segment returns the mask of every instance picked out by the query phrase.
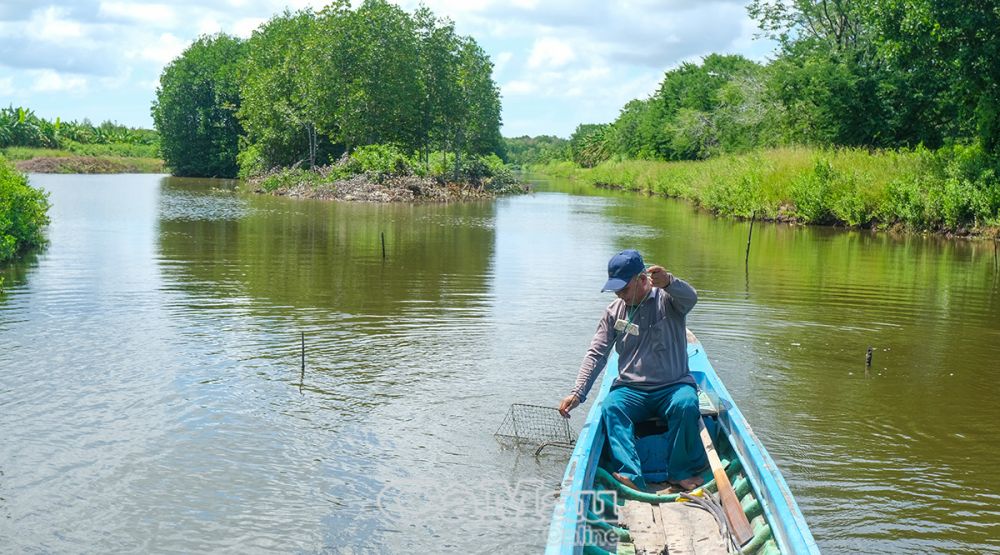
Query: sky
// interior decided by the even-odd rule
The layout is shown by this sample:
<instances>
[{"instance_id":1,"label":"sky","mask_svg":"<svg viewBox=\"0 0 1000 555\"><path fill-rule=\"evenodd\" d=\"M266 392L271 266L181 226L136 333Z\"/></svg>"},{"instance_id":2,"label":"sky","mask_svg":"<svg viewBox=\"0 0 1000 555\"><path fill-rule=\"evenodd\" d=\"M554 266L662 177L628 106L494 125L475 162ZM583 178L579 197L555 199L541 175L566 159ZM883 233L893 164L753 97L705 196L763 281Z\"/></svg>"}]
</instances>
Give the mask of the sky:
<instances>
[{"instance_id":1,"label":"sky","mask_svg":"<svg viewBox=\"0 0 1000 555\"><path fill-rule=\"evenodd\" d=\"M458 33L473 37L494 60L494 78L502 92L503 136L570 135L578 124L612 122L625 102L654 94L665 72L684 62L696 62L709 53L741 54L757 61L766 61L776 46L763 39L755 39L756 25L747 15L744 0L634 0L615 2L584 0L422 0L436 15L454 20ZM112 121L135 127L152 128L150 109L162 69L200 35L222 32L246 38L260 25L285 9L320 8L328 2L303 0L176 0L163 3L125 0L0 0L0 106L24 106L45 119ZM401 0L394 2L412 13L419 1Z\"/></svg>"}]
</instances>

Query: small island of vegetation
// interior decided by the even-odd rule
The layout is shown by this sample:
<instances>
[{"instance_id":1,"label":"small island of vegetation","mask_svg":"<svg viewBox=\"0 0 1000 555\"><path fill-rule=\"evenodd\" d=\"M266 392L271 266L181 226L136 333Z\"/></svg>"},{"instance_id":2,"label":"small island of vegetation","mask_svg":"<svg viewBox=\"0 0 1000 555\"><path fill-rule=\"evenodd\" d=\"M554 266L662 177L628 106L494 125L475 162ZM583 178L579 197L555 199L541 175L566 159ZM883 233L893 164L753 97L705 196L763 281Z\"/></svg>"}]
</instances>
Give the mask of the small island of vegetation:
<instances>
[{"instance_id":1,"label":"small island of vegetation","mask_svg":"<svg viewBox=\"0 0 1000 555\"><path fill-rule=\"evenodd\" d=\"M411 14L383 0L367 0L354 10L347 1L337 1L319 11L285 12L259 27L247 41L223 34L200 38L164 69L152 111L166 165L178 176L240 177L250 190L289 195L376 201L476 198L520 189L499 156L502 152L499 90L492 78L493 63L474 39L456 34L452 21L437 18L427 7Z\"/></svg>"}]
</instances>

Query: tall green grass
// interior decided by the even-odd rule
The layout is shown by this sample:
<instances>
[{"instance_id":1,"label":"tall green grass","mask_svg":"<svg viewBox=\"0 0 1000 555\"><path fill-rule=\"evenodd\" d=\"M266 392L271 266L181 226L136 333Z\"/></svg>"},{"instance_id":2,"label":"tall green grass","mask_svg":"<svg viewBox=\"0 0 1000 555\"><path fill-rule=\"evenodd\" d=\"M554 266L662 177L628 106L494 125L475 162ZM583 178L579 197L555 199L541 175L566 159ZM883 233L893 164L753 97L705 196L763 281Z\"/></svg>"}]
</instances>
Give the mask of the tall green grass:
<instances>
[{"instance_id":1,"label":"tall green grass","mask_svg":"<svg viewBox=\"0 0 1000 555\"><path fill-rule=\"evenodd\" d=\"M956 145L933 151L922 148L909 151L872 151L857 149L782 148L758 151L747 154L722 156L703 161L673 162L634 160L608 161L586 170L566 161L531 168L547 175L576 178L592 184L690 200L718 214L808 223L860 227L905 227L910 229L957 232L996 230L1000 225L1000 180L997 173L998 162L976 145Z\"/></svg>"},{"instance_id":2,"label":"tall green grass","mask_svg":"<svg viewBox=\"0 0 1000 555\"><path fill-rule=\"evenodd\" d=\"M155 145L147 145L123 143L95 144L79 143L75 141L65 139L60 143L61 149L50 148L11 146L0 150L8 160L28 160L39 157L98 156L148 158L160 158L159 147Z\"/></svg>"}]
</instances>

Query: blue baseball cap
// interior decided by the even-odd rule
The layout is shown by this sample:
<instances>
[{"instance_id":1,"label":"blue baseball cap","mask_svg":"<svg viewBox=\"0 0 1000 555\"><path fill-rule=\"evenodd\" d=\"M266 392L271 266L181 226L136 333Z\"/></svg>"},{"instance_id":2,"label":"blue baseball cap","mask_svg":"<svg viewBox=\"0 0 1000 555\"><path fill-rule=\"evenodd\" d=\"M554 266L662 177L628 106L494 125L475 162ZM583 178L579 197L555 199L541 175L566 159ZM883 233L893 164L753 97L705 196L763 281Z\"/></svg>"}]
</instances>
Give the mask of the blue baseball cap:
<instances>
[{"instance_id":1,"label":"blue baseball cap","mask_svg":"<svg viewBox=\"0 0 1000 555\"><path fill-rule=\"evenodd\" d=\"M641 255L638 251L631 249L622 251L611 258L608 264L608 274L609 278L601 292L612 291L617 292L626 286L633 278L641 273L645 269L645 265Z\"/></svg>"}]
</instances>

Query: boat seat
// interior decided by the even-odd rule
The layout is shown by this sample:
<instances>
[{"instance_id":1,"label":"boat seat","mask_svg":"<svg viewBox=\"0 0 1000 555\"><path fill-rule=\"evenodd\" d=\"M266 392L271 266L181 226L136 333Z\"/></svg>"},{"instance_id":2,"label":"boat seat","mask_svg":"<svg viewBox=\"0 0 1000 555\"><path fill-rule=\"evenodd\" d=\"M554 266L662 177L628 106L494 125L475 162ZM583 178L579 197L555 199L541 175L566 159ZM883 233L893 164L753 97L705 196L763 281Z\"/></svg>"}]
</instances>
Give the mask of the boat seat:
<instances>
[{"instance_id":1,"label":"boat seat","mask_svg":"<svg viewBox=\"0 0 1000 555\"><path fill-rule=\"evenodd\" d=\"M668 429L667 421L659 417L654 417L649 419L635 423L634 428L634 434L636 438L641 438L652 435L664 434Z\"/></svg>"}]
</instances>

